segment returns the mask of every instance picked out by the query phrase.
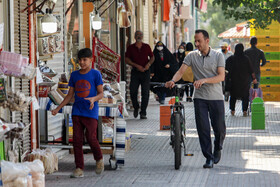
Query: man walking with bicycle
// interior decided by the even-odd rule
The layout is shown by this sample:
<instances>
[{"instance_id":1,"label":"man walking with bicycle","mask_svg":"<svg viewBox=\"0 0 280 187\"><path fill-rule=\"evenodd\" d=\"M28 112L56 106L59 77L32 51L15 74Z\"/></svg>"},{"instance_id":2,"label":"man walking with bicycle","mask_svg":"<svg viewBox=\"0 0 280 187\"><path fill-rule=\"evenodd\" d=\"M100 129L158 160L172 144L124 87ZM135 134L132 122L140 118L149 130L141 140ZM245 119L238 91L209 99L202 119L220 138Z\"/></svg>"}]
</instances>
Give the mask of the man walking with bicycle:
<instances>
[{"instance_id":1,"label":"man walking with bicycle","mask_svg":"<svg viewBox=\"0 0 280 187\"><path fill-rule=\"evenodd\" d=\"M194 104L196 125L200 144L203 154L206 159L206 163L202 166L205 168L213 168L213 163L217 164L220 160L221 156L221 152L226 133L225 119L224 98L222 91L222 82L225 76L225 63L223 55L221 53L214 50L209 47L209 35L207 31L203 30L195 30L195 45L198 50L189 53L185 58L181 67L173 77L172 80L166 83L166 87L172 88L178 80L179 81L188 67L192 68L195 80L194 85L195 89L194 98ZM214 143L214 152L212 152L211 131L210 122L211 120L211 125L214 131L215 138Z\"/></svg>"}]
</instances>

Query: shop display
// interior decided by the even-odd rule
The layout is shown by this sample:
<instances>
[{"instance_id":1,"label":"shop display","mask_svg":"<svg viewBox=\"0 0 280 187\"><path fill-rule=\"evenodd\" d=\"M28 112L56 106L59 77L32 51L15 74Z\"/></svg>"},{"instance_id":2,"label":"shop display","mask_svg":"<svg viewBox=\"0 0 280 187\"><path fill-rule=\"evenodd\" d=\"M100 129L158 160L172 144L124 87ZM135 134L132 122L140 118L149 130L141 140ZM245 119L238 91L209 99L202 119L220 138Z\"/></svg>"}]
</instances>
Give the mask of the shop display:
<instances>
[{"instance_id":1,"label":"shop display","mask_svg":"<svg viewBox=\"0 0 280 187\"><path fill-rule=\"evenodd\" d=\"M55 103L53 104L60 105L61 104L64 98L58 93L56 89L55 90L51 90L48 95L50 99Z\"/></svg>"},{"instance_id":2,"label":"shop display","mask_svg":"<svg viewBox=\"0 0 280 187\"><path fill-rule=\"evenodd\" d=\"M114 136L114 119L109 117L102 117L102 121L101 126L102 131L101 133L102 135L100 140L98 140L102 143L112 143ZM99 126L100 128L100 125Z\"/></svg>"},{"instance_id":3,"label":"shop display","mask_svg":"<svg viewBox=\"0 0 280 187\"><path fill-rule=\"evenodd\" d=\"M34 68L32 64L29 64L29 59L25 57L24 57L20 54L15 53L11 52L3 51L0 54L0 74L4 74L10 76L12 76L20 78L25 78L30 80L33 79L36 73L36 69Z\"/></svg>"},{"instance_id":4,"label":"shop display","mask_svg":"<svg viewBox=\"0 0 280 187\"><path fill-rule=\"evenodd\" d=\"M120 73L120 55L111 50L111 49L101 42L100 40L96 39L97 43L95 48L97 56L96 55L97 59L96 68L101 72L103 81L106 83L110 83L117 82L119 81Z\"/></svg>"},{"instance_id":5,"label":"shop display","mask_svg":"<svg viewBox=\"0 0 280 187\"><path fill-rule=\"evenodd\" d=\"M9 108L10 111L15 111L26 112L29 108L29 106L32 101L32 97L28 97L24 95L25 94L19 91L15 91L9 90L7 92L7 100L3 101L5 102L0 103L0 106L4 108Z\"/></svg>"},{"instance_id":6,"label":"shop display","mask_svg":"<svg viewBox=\"0 0 280 187\"><path fill-rule=\"evenodd\" d=\"M5 83L5 79L0 77L0 103L6 100L6 94Z\"/></svg>"},{"instance_id":7,"label":"shop display","mask_svg":"<svg viewBox=\"0 0 280 187\"><path fill-rule=\"evenodd\" d=\"M35 161L31 162L15 163L6 161L2 161L1 165L2 169L2 179L4 187L34 187L44 187L45 185L45 180L44 167L42 161L38 160L33 160Z\"/></svg>"},{"instance_id":8,"label":"shop display","mask_svg":"<svg viewBox=\"0 0 280 187\"><path fill-rule=\"evenodd\" d=\"M55 53L62 52L62 37L59 35L53 35L46 37L38 38L38 48L39 54L40 56L49 55Z\"/></svg>"},{"instance_id":9,"label":"shop display","mask_svg":"<svg viewBox=\"0 0 280 187\"><path fill-rule=\"evenodd\" d=\"M44 166L44 173L46 174L50 174L54 172L54 171L58 171L58 158L56 154L50 149L40 150L41 149L37 149L35 150L34 150L29 154L25 157L24 161L28 161L31 162L37 159L41 160Z\"/></svg>"}]
</instances>

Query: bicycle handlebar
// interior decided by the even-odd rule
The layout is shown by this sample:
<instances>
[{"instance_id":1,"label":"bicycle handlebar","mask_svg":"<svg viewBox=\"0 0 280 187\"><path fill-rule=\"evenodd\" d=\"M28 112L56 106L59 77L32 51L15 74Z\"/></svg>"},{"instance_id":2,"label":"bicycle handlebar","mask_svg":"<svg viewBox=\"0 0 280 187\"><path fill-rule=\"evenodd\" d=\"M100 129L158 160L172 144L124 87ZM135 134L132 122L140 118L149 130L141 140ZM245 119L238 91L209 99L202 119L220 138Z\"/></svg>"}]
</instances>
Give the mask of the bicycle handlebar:
<instances>
[{"instance_id":1,"label":"bicycle handlebar","mask_svg":"<svg viewBox=\"0 0 280 187\"><path fill-rule=\"evenodd\" d=\"M194 84L192 83L185 83L179 84L181 83L175 83L175 86L173 88L183 89L187 86L190 86ZM154 88L159 87L165 87L165 83L161 82L150 82L151 85L155 85Z\"/></svg>"}]
</instances>

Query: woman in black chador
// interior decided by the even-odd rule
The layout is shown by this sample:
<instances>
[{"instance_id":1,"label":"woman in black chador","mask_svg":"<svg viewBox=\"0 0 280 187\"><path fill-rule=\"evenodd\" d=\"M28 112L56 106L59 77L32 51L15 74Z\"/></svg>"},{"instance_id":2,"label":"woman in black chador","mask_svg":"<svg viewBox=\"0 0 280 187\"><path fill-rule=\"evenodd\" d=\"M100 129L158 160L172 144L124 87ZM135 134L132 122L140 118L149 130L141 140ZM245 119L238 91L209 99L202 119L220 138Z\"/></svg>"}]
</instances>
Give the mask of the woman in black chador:
<instances>
[{"instance_id":1,"label":"woman in black chador","mask_svg":"<svg viewBox=\"0 0 280 187\"><path fill-rule=\"evenodd\" d=\"M154 50L153 51L154 57L155 55L155 60L151 67L151 75L152 77L151 82L162 82L164 83L171 80L173 76L179 68L178 63L177 63L175 58L172 54L160 40L156 45ZM164 104L165 98L168 95L170 95L170 90L166 88L159 88L153 89L152 87L152 91L158 95L159 100L160 104Z\"/></svg>"},{"instance_id":2,"label":"woman in black chador","mask_svg":"<svg viewBox=\"0 0 280 187\"><path fill-rule=\"evenodd\" d=\"M256 81L254 72L253 71L252 65L249 59L245 54L244 56L244 47L242 43L240 43L235 46L235 51L234 55L229 57L226 61L226 70L229 72L226 79L226 84L231 86L228 88L230 92L230 106L231 114L234 115L235 113L235 104L237 99L241 99L242 100L242 104L243 116L247 116L247 113L249 101L249 88L250 88L248 84L249 78L251 75L255 82Z\"/></svg>"}]
</instances>

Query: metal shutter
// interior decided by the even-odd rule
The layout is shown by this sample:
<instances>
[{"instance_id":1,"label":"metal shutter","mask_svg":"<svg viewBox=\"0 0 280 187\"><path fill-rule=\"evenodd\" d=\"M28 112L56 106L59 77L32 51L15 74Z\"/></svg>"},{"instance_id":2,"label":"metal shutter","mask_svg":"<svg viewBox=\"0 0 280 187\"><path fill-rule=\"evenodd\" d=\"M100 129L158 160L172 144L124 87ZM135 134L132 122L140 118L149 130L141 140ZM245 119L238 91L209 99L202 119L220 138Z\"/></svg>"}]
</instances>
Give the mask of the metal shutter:
<instances>
[{"instance_id":1,"label":"metal shutter","mask_svg":"<svg viewBox=\"0 0 280 187\"><path fill-rule=\"evenodd\" d=\"M51 141L55 139L61 139L63 135L64 118L64 114L57 114L56 116L52 116L50 112L47 113L47 118L48 124L47 122L48 128L47 126L48 132L48 140ZM55 82L58 82L61 73L68 72L65 68L65 52L60 52L62 53L55 54L54 53L53 58L54 59L46 61L48 62L45 64L59 74L58 75L52 78ZM58 13L60 14L63 21L65 20L64 13L65 12L64 1L62 0L57 1L57 2L53 11L54 13ZM63 25L62 29L60 33L61 37L64 38L64 23L62 23ZM67 41L64 41L64 45L66 45ZM66 46L64 46L64 50L67 50Z\"/></svg>"},{"instance_id":2,"label":"metal shutter","mask_svg":"<svg viewBox=\"0 0 280 187\"><path fill-rule=\"evenodd\" d=\"M14 0L14 52L19 53L26 57L29 57L29 34L28 15L27 11L26 11L22 13L20 11L25 8L28 4L28 0ZM27 96L31 95L30 94L30 84L29 80L26 79L12 78L12 86L13 86L15 90L19 90L25 94ZM30 108L29 111L24 113L18 112L12 112L12 122L17 122L21 121L25 123L30 123ZM23 145L23 152L28 151L26 150L31 150L31 143L30 128L25 131L24 130L23 138L24 136Z\"/></svg>"}]
</instances>

